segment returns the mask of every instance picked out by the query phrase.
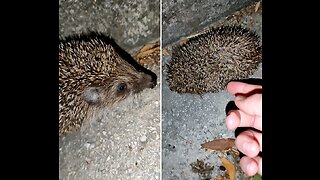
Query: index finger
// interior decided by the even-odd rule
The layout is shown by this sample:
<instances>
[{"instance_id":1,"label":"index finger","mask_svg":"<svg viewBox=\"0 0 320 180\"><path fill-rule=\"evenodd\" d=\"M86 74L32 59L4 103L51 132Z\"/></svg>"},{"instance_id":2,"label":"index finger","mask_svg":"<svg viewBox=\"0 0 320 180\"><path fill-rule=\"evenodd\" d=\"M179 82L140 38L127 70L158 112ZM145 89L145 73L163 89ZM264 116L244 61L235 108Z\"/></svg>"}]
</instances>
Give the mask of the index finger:
<instances>
[{"instance_id":1,"label":"index finger","mask_svg":"<svg viewBox=\"0 0 320 180\"><path fill-rule=\"evenodd\" d=\"M257 115L262 116L262 94L254 94L248 97L240 96L236 96L235 101L234 101L236 106L242 111L248 114L254 116L252 115Z\"/></svg>"},{"instance_id":2,"label":"index finger","mask_svg":"<svg viewBox=\"0 0 320 180\"><path fill-rule=\"evenodd\" d=\"M262 90L262 86L260 85L254 85L241 82L232 81L227 84L227 91L232 94L234 95L239 94L247 94L254 90L258 89Z\"/></svg>"}]
</instances>

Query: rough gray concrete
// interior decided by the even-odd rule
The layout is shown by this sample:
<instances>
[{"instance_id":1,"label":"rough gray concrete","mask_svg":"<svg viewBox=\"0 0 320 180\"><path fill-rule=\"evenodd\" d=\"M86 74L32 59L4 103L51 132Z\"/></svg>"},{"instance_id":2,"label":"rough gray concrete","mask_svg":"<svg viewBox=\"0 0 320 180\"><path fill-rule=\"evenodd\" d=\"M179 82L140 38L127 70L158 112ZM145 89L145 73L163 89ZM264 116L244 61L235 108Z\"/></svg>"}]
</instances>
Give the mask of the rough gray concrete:
<instances>
[{"instance_id":1,"label":"rough gray concrete","mask_svg":"<svg viewBox=\"0 0 320 180\"><path fill-rule=\"evenodd\" d=\"M147 89L135 96L131 96L111 109L104 109L103 111L97 112L95 117L87 121L79 132L65 136L59 138L59 180L118 180L135 179L139 180L160 179L160 67L156 65L151 65L147 67L158 75L157 86L153 89ZM152 2L140 0L133 1L111 0L102 1L98 0L59 0L60 37L90 30L97 31L110 35L123 48L133 55L146 43L159 39L159 34L160 30L159 23L159 1L152 1Z\"/></svg>"},{"instance_id":2,"label":"rough gray concrete","mask_svg":"<svg viewBox=\"0 0 320 180\"><path fill-rule=\"evenodd\" d=\"M208 26L222 17L224 17L250 4L253 0L217 0L213 1L191 0L162 0L162 24L163 46L167 46L169 44L179 40L181 38L187 36Z\"/></svg>"},{"instance_id":3,"label":"rough gray concrete","mask_svg":"<svg viewBox=\"0 0 320 180\"><path fill-rule=\"evenodd\" d=\"M156 89L147 89L139 95L130 97L125 100L112 109L107 109L101 112L97 112L96 117L88 121L79 132L59 138L59 179L94 180L117 179L139 179L143 180L154 179L160 179L160 100L159 81Z\"/></svg>"},{"instance_id":4,"label":"rough gray concrete","mask_svg":"<svg viewBox=\"0 0 320 180\"><path fill-rule=\"evenodd\" d=\"M151 41L160 37L160 1L150 1L136 0L132 1L118 0L59 0L59 13L60 35L64 36L89 30L101 31L110 34L123 49L129 50L135 47L141 46L145 43Z\"/></svg>"},{"instance_id":5,"label":"rough gray concrete","mask_svg":"<svg viewBox=\"0 0 320 180\"><path fill-rule=\"evenodd\" d=\"M234 98L225 91L217 93L207 93L201 97L196 95L180 94L170 91L166 79L166 69L164 65L170 60L172 46L179 42L175 41L180 37L193 35L198 33L198 27L203 24L211 24L200 31L204 31L210 27L231 24L239 24L254 31L261 37L262 33L262 28L261 7L255 13L255 2L250 6L221 19L214 21L216 16L210 18L202 13L201 9L207 8L217 13L221 12L230 7L226 1L217 1L226 5L222 8L221 6L213 6L208 0L206 6L197 4L197 2L192 5L188 6L179 1L181 7L175 11L181 13L170 13L171 17L174 18L173 25L168 25L164 26L163 42L175 42L163 47L169 50L169 55L163 57L162 98L162 178L168 180L206 179L197 173L193 172L190 164L195 162L199 159L215 167L210 175L211 179L220 175L225 175L225 171L218 169L222 164L218 157L219 156L225 157L233 162L237 169L237 179L249 179L243 173L238 166L239 158L226 153L206 151L200 147L201 144L211 140L223 138L234 138L234 131L227 130L225 122L225 108L228 102ZM250 77L262 78L262 63L255 73ZM196 28L193 22L188 20L199 16L204 16L202 20L198 19ZM185 7L193 7L190 9L195 9L192 15L185 16L184 11L190 11ZM174 24L174 22L184 22L184 25ZM170 4L167 0L163 0L163 4ZM197 9L199 14L195 13ZM211 8L208 8L209 4Z\"/></svg>"}]
</instances>

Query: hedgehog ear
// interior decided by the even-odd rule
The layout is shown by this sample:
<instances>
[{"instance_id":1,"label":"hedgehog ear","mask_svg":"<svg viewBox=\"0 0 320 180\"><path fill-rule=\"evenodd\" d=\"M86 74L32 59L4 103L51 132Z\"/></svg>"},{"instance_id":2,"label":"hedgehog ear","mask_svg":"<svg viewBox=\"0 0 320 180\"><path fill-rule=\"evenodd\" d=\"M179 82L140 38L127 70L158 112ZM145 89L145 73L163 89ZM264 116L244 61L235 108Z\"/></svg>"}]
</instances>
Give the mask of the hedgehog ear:
<instances>
[{"instance_id":1,"label":"hedgehog ear","mask_svg":"<svg viewBox=\"0 0 320 180\"><path fill-rule=\"evenodd\" d=\"M84 93L83 91L82 97L87 103L92 104L98 104L101 100L101 93L102 89L99 87L87 87L86 89L85 87Z\"/></svg>"}]
</instances>

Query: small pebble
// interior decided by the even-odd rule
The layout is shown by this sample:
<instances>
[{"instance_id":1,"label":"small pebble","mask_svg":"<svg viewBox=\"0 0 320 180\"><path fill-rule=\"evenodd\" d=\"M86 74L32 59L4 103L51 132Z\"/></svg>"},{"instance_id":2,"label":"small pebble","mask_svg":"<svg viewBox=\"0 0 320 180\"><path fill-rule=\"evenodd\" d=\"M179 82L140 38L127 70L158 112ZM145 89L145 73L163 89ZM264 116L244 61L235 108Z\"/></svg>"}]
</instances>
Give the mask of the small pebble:
<instances>
[{"instance_id":1,"label":"small pebble","mask_svg":"<svg viewBox=\"0 0 320 180\"><path fill-rule=\"evenodd\" d=\"M102 133L105 137L107 135L106 131L102 131Z\"/></svg>"},{"instance_id":2,"label":"small pebble","mask_svg":"<svg viewBox=\"0 0 320 180\"><path fill-rule=\"evenodd\" d=\"M88 149L89 149L91 144L89 143L85 143L84 146L85 147Z\"/></svg>"},{"instance_id":3,"label":"small pebble","mask_svg":"<svg viewBox=\"0 0 320 180\"><path fill-rule=\"evenodd\" d=\"M147 141L147 138L144 134L140 139L141 142L143 143Z\"/></svg>"}]
</instances>

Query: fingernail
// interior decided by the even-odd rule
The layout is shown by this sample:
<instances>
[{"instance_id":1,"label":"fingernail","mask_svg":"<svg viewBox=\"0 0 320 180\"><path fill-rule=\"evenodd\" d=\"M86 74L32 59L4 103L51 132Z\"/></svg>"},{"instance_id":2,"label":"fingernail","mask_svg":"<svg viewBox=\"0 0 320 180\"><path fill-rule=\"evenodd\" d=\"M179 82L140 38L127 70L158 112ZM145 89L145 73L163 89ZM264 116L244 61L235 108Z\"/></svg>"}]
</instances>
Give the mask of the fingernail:
<instances>
[{"instance_id":1,"label":"fingernail","mask_svg":"<svg viewBox=\"0 0 320 180\"><path fill-rule=\"evenodd\" d=\"M249 153L253 151L253 143L252 143L247 142L243 144L243 147L247 153Z\"/></svg>"},{"instance_id":2,"label":"fingernail","mask_svg":"<svg viewBox=\"0 0 320 180\"><path fill-rule=\"evenodd\" d=\"M237 127L236 121L235 120L231 118L227 118L227 128L230 130L235 130Z\"/></svg>"},{"instance_id":3,"label":"fingernail","mask_svg":"<svg viewBox=\"0 0 320 180\"><path fill-rule=\"evenodd\" d=\"M237 106L236 106L234 101L229 101L226 106L225 109L226 116L228 116L232 110L238 110Z\"/></svg>"},{"instance_id":4,"label":"fingernail","mask_svg":"<svg viewBox=\"0 0 320 180\"><path fill-rule=\"evenodd\" d=\"M247 172L251 172L255 170L255 166L251 163L247 164L246 168Z\"/></svg>"}]
</instances>

